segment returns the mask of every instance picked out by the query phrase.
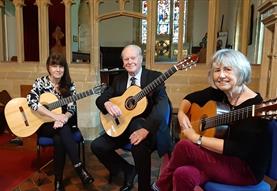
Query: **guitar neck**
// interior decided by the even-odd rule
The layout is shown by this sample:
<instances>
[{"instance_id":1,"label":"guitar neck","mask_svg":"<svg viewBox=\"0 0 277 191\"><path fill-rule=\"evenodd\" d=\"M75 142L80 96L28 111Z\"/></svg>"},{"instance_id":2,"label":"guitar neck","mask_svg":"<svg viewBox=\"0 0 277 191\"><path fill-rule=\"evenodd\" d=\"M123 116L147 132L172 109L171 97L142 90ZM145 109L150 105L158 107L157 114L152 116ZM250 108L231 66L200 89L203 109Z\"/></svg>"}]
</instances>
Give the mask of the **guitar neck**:
<instances>
[{"instance_id":1,"label":"guitar neck","mask_svg":"<svg viewBox=\"0 0 277 191\"><path fill-rule=\"evenodd\" d=\"M46 106L50 111L63 106L76 101L78 100L94 94L95 94L95 93L94 89L89 89L91 90L88 90L84 92L79 93L65 98L63 98L55 102L51 103Z\"/></svg>"},{"instance_id":2,"label":"guitar neck","mask_svg":"<svg viewBox=\"0 0 277 191\"><path fill-rule=\"evenodd\" d=\"M254 117L255 115L255 105L250 106L246 107L240 109L231 111L228 113L221 114L213 117L205 118L201 119L202 129L203 130L222 125L225 125L230 123L236 121L242 120L250 117Z\"/></svg>"},{"instance_id":3,"label":"guitar neck","mask_svg":"<svg viewBox=\"0 0 277 191\"><path fill-rule=\"evenodd\" d=\"M137 102L142 99L142 98L148 94L154 89L158 86L160 85L172 75L177 71L178 71L177 67L174 65L165 72L162 74L157 78L140 91L140 92L133 97L136 102Z\"/></svg>"}]
</instances>

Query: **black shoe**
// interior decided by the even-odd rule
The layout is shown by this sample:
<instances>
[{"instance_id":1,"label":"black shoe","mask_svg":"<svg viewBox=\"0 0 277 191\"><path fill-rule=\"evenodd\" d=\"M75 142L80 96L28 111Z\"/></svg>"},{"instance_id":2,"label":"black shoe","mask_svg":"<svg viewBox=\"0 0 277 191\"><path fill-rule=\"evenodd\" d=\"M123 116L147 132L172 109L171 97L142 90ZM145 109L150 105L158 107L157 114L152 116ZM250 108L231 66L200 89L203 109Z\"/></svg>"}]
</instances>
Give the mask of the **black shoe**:
<instances>
[{"instance_id":1,"label":"black shoe","mask_svg":"<svg viewBox=\"0 0 277 191\"><path fill-rule=\"evenodd\" d=\"M124 175L125 181L124 179L124 184L120 189L120 191L131 191L131 190L133 187L134 180L136 175L136 171L134 166L133 165L131 166L127 169L125 170Z\"/></svg>"},{"instance_id":2,"label":"black shoe","mask_svg":"<svg viewBox=\"0 0 277 191\"><path fill-rule=\"evenodd\" d=\"M117 174L113 174L111 172L108 178L108 181L110 185L117 176Z\"/></svg>"},{"instance_id":3,"label":"black shoe","mask_svg":"<svg viewBox=\"0 0 277 191\"><path fill-rule=\"evenodd\" d=\"M131 191L133 187L133 185L125 185L121 187L120 190L121 191Z\"/></svg>"},{"instance_id":4,"label":"black shoe","mask_svg":"<svg viewBox=\"0 0 277 191\"><path fill-rule=\"evenodd\" d=\"M109 170L109 174L108 181L110 185L112 182L117 182L122 181L123 178L124 180L124 171L120 169L115 169L117 170L113 169L115 170Z\"/></svg>"},{"instance_id":5,"label":"black shoe","mask_svg":"<svg viewBox=\"0 0 277 191\"><path fill-rule=\"evenodd\" d=\"M55 179L55 191L64 191L64 187L62 181L56 181Z\"/></svg>"},{"instance_id":6,"label":"black shoe","mask_svg":"<svg viewBox=\"0 0 277 191\"><path fill-rule=\"evenodd\" d=\"M86 170L83 166L84 165L79 165L81 166L75 167L75 169L79 176L83 184L86 185L90 184L95 181L94 180L92 177Z\"/></svg>"}]
</instances>

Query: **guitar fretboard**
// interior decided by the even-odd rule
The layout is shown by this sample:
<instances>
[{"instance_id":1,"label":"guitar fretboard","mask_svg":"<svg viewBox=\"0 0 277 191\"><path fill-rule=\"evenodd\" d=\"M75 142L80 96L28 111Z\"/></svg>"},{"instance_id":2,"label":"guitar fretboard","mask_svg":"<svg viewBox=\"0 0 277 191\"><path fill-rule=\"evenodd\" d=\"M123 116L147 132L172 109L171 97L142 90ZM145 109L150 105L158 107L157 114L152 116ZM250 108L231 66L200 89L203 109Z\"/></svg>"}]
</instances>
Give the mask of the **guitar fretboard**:
<instances>
[{"instance_id":1,"label":"guitar fretboard","mask_svg":"<svg viewBox=\"0 0 277 191\"><path fill-rule=\"evenodd\" d=\"M88 90L84 92L79 93L75 95L70 96L65 98L63 98L59 100L49 104L46 106L50 111L65 105L69 103L71 103L88 96L95 94L95 93L94 89L89 89L91 90Z\"/></svg>"},{"instance_id":2,"label":"guitar fretboard","mask_svg":"<svg viewBox=\"0 0 277 191\"><path fill-rule=\"evenodd\" d=\"M231 111L227 113L221 114L213 117L205 118L201 119L202 129L203 130L205 130L209 128L217 126L222 125L228 124L232 122L252 117L256 114L254 113L255 109L255 105L250 106L246 107L240 109Z\"/></svg>"},{"instance_id":3,"label":"guitar fretboard","mask_svg":"<svg viewBox=\"0 0 277 191\"><path fill-rule=\"evenodd\" d=\"M140 101L142 98L148 94L154 89L161 84L166 80L178 70L176 66L174 65L165 72L162 74L157 78L149 84L141 91L134 96L133 97L133 98L135 101L136 102Z\"/></svg>"}]
</instances>

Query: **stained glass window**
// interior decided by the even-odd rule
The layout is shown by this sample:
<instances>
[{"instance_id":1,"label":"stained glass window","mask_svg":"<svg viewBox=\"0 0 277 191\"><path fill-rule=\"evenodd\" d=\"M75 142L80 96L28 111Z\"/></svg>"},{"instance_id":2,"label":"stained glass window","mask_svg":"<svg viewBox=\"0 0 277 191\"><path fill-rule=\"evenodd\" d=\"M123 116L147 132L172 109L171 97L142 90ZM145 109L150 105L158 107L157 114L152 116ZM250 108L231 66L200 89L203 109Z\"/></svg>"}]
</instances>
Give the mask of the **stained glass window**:
<instances>
[{"instance_id":1,"label":"stained glass window","mask_svg":"<svg viewBox=\"0 0 277 191\"><path fill-rule=\"evenodd\" d=\"M177 47L179 35L179 30L180 4L180 0L157 0L157 22L156 41L155 60L159 61L160 60L171 60L177 57L178 51ZM141 27L141 43L146 45L147 39L147 35L146 29L147 31L147 25L146 20L142 20ZM186 41L184 37L186 33L186 23L187 1L189 0L184 0L184 30L183 42ZM147 0L142 0L142 13L147 14Z\"/></svg>"},{"instance_id":2,"label":"stained glass window","mask_svg":"<svg viewBox=\"0 0 277 191\"><path fill-rule=\"evenodd\" d=\"M147 21L144 19L142 19L142 22L141 27L142 25L141 32L141 38L142 44L146 44L147 36ZM142 3L142 13L146 15L147 13L147 4L146 0L143 0Z\"/></svg>"},{"instance_id":3,"label":"stained glass window","mask_svg":"<svg viewBox=\"0 0 277 191\"><path fill-rule=\"evenodd\" d=\"M169 35L170 33L170 0L158 0L158 7L157 14L158 12L157 21L157 35L162 35L164 34Z\"/></svg>"},{"instance_id":4,"label":"stained glass window","mask_svg":"<svg viewBox=\"0 0 277 191\"><path fill-rule=\"evenodd\" d=\"M178 42L179 24L178 25L179 17L179 0L174 0L173 9L173 39L173 43L177 43ZM186 23L186 17L184 17L184 33L185 35ZM185 13L186 11L186 4L185 5ZM184 2L186 3L186 1Z\"/></svg>"}]
</instances>

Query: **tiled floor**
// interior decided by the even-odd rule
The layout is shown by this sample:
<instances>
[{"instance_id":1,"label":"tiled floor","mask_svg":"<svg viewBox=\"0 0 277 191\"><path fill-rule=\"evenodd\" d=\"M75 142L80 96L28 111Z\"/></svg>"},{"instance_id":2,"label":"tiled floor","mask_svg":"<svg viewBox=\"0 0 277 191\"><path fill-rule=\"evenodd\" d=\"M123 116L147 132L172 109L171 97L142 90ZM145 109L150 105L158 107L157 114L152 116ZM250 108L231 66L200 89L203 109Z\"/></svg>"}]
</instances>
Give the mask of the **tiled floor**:
<instances>
[{"instance_id":1,"label":"tiled floor","mask_svg":"<svg viewBox=\"0 0 277 191\"><path fill-rule=\"evenodd\" d=\"M70 162L68 160L64 172L64 182L66 191L118 191L121 186L122 186L123 182L123 175L118 177L109 185L108 178L108 172L105 168L96 158L91 152L89 148L90 143L86 141L85 147L86 145L86 166L87 170L91 173L95 180L93 184L87 187L84 187L74 170ZM52 168L52 162L43 169L43 173L36 172L29 178L12 190L14 191L53 191L53 182L54 178ZM152 181L156 180L159 172L160 163L161 159L160 159L155 151L152 155ZM129 152L124 152L120 150L120 154L125 158L132 163L132 158ZM135 182L135 186L133 190L137 190L137 176Z\"/></svg>"},{"instance_id":2,"label":"tiled floor","mask_svg":"<svg viewBox=\"0 0 277 191\"><path fill-rule=\"evenodd\" d=\"M105 168L96 158L91 152L89 148L90 143L86 141L86 166L87 170L91 173L95 180L93 184L87 187L84 187L81 182L74 170L70 162L68 160L64 172L64 182L66 191L118 191L120 187L123 183L123 177L121 176L117 178L109 185L108 178L108 172ZM44 168L42 173L35 172L35 173L13 189L12 191L53 191L53 182L54 178L52 170L53 164L51 163ZM152 182L155 181L159 173L160 166L161 160L155 151L152 155ZM29 137L24 139L24 143L23 147L26 148L35 149L35 138ZM119 151L123 156L132 163L132 158L128 152ZM7 144L3 147L14 149L19 149L23 146L16 146ZM266 177L265 180L273 186L274 188L277 182L270 179ZM135 180L135 186L133 190L136 191L137 189L137 177Z\"/></svg>"}]
</instances>

